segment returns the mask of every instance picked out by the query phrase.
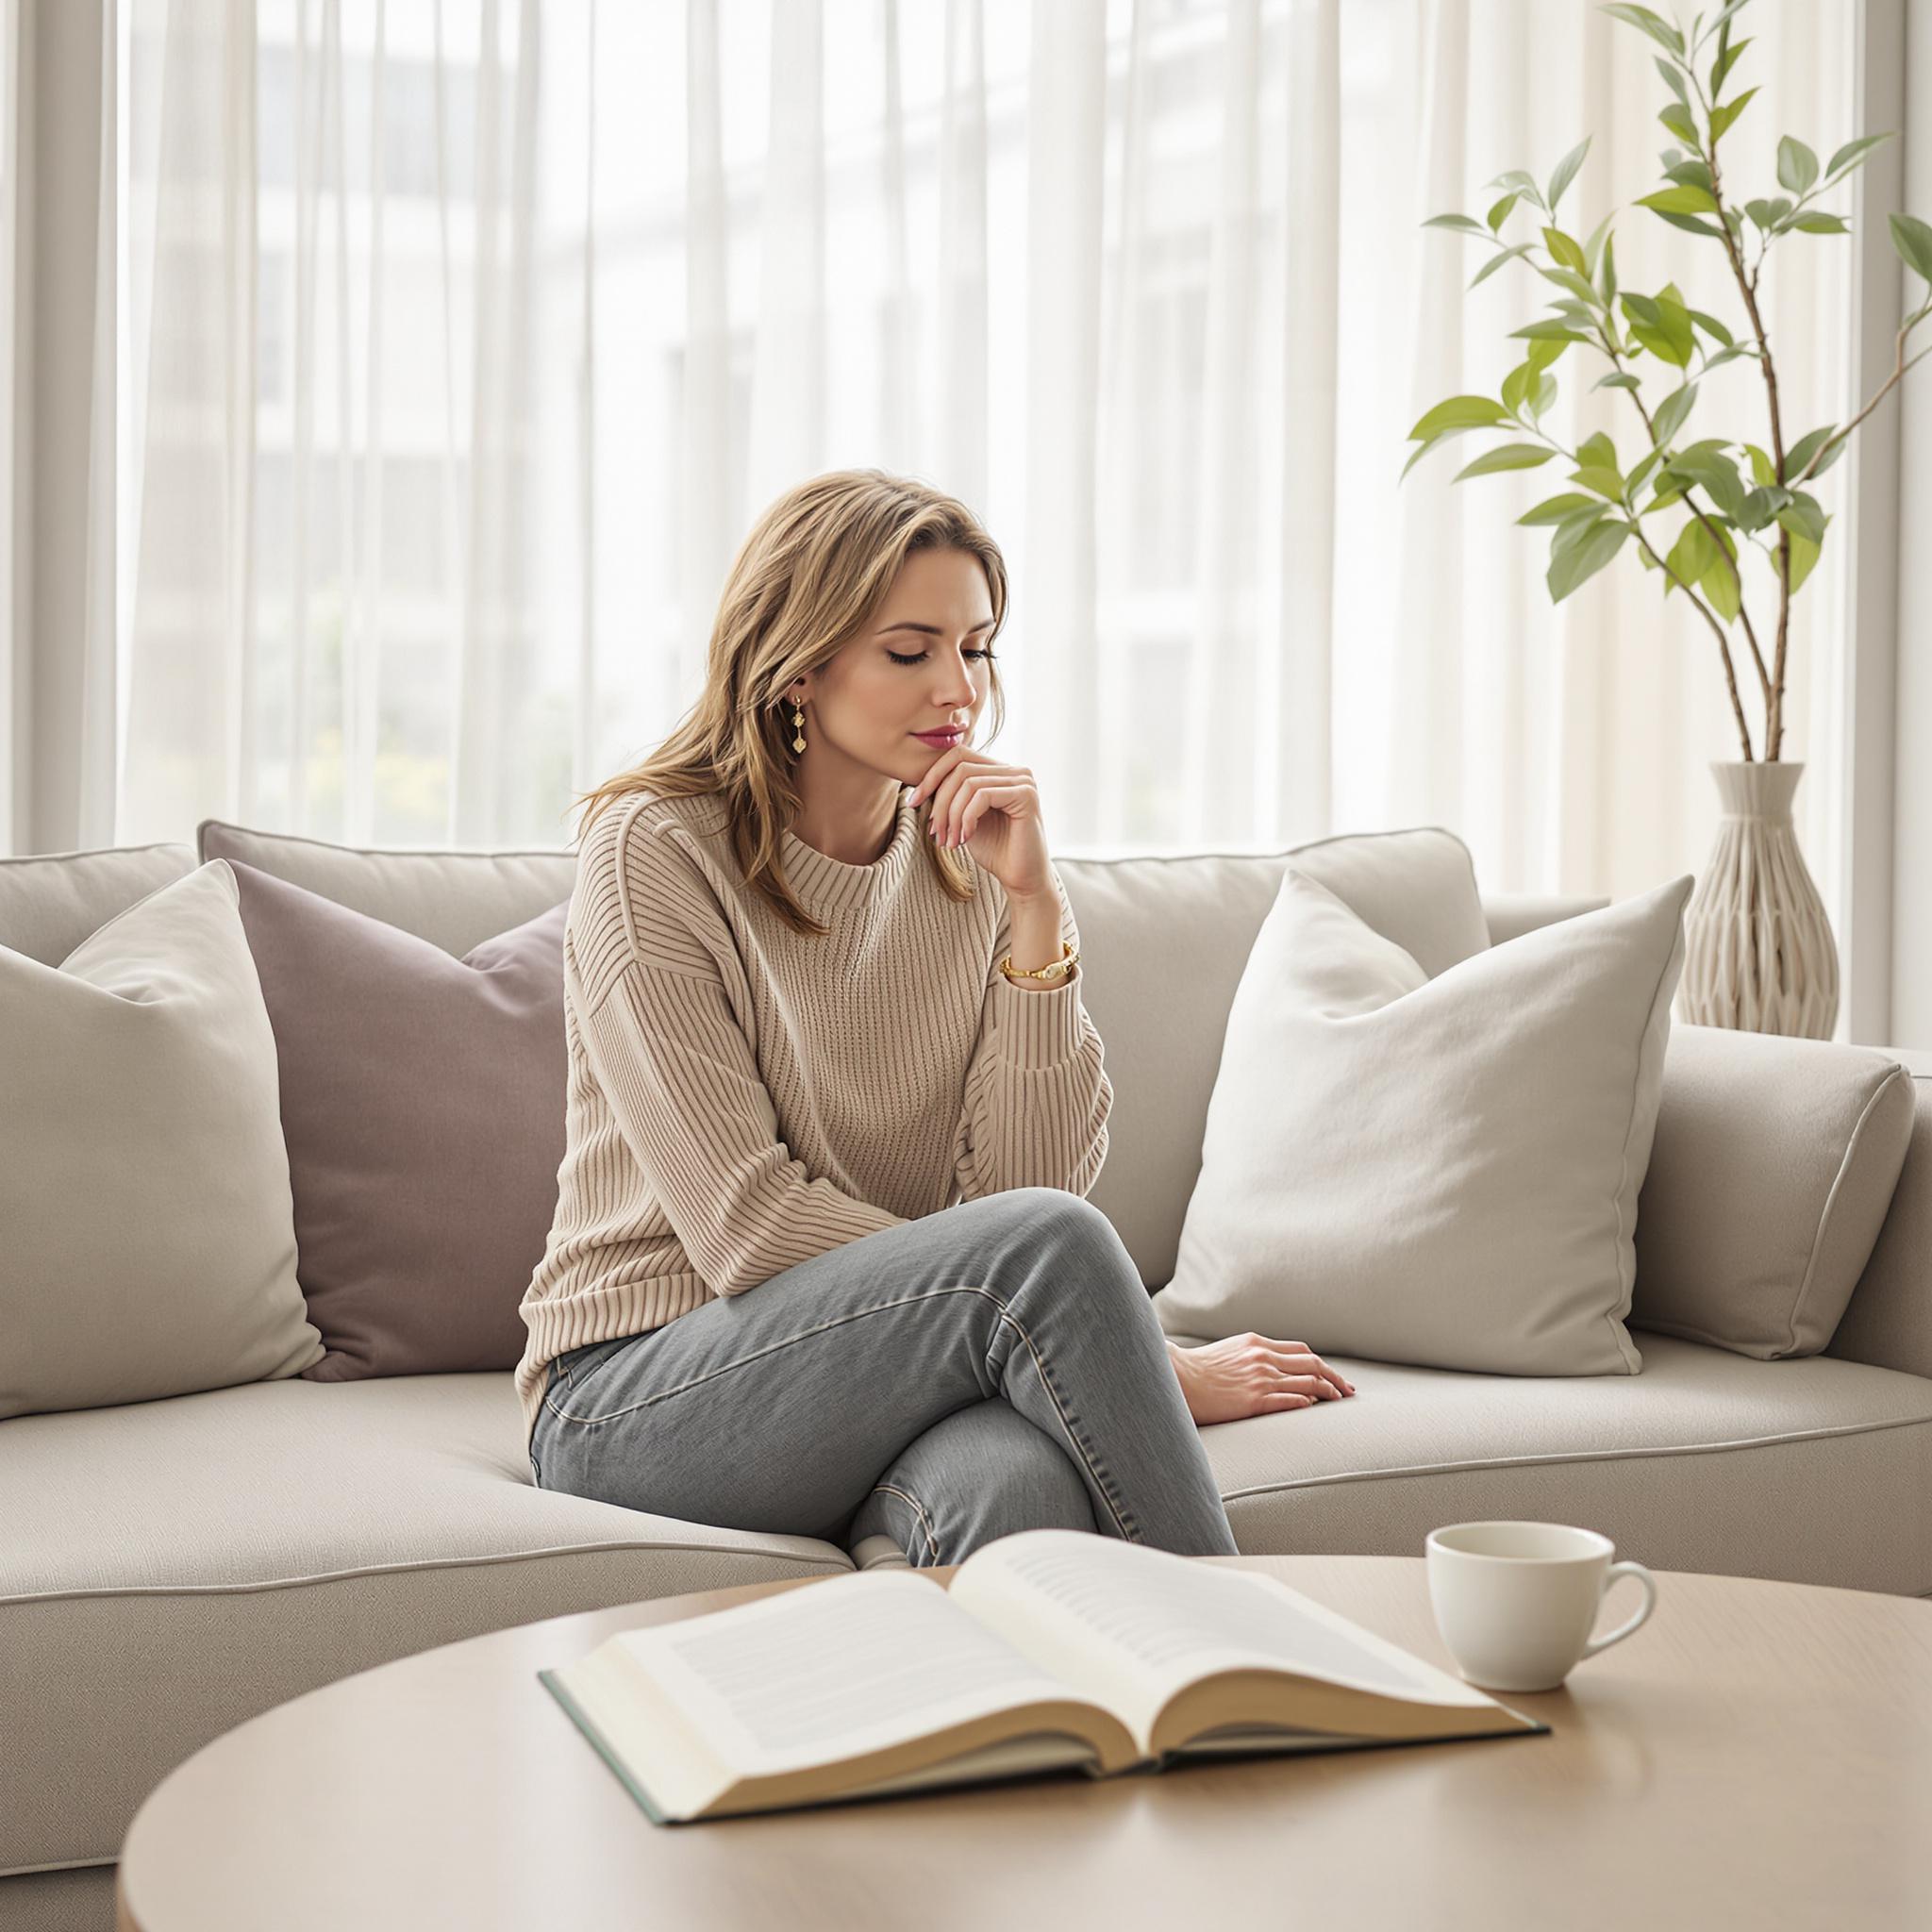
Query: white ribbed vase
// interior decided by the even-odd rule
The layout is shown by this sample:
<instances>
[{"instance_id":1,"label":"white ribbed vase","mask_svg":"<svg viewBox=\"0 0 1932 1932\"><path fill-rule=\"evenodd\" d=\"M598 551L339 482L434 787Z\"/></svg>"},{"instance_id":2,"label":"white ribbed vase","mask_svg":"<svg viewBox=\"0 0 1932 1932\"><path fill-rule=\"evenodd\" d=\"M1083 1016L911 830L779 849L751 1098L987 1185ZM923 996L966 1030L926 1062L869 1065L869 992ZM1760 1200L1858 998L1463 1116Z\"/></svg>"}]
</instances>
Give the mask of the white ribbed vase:
<instances>
[{"instance_id":1,"label":"white ribbed vase","mask_svg":"<svg viewBox=\"0 0 1932 1932\"><path fill-rule=\"evenodd\" d=\"M1778 760L1712 761L1724 808L1710 858L1685 908L1686 953L1677 1003L1678 1016L1689 1023L1795 1037L1829 1039L1835 1026L1839 991L1838 954L1825 908L1798 846L1790 805L1804 764Z\"/></svg>"}]
</instances>

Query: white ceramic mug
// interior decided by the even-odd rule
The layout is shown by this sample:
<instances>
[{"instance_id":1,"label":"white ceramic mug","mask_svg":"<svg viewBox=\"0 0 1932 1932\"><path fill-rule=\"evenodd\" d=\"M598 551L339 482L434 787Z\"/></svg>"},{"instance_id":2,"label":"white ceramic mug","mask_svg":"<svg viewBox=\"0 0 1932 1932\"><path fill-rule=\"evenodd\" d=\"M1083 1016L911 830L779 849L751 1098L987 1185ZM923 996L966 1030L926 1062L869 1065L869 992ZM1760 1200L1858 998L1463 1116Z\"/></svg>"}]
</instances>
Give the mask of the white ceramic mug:
<instances>
[{"instance_id":1,"label":"white ceramic mug","mask_svg":"<svg viewBox=\"0 0 1932 1932\"><path fill-rule=\"evenodd\" d=\"M1636 1632L1655 1609L1657 1592L1652 1573L1635 1561L1612 1561L1615 1544L1596 1531L1557 1524L1522 1521L1479 1521L1434 1529L1425 1540L1426 1574L1437 1626L1463 1678L1479 1688L1521 1691L1555 1690L1575 1664ZM1591 1636L1603 1597L1615 1579L1627 1574L1642 1586L1646 1601L1629 1620L1601 1639Z\"/></svg>"}]
</instances>

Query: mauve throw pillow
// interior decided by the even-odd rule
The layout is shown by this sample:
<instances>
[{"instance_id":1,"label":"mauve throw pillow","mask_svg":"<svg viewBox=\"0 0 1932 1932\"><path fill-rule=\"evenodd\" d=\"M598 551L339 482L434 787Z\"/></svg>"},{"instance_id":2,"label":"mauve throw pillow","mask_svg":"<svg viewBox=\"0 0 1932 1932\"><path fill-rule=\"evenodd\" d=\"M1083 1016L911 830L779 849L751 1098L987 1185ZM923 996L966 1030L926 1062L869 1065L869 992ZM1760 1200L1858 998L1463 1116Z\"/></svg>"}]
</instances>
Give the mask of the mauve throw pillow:
<instances>
[{"instance_id":1,"label":"mauve throw pillow","mask_svg":"<svg viewBox=\"0 0 1932 1932\"><path fill-rule=\"evenodd\" d=\"M317 1381L515 1368L528 1338L519 1308L551 1227L565 1141L567 1058L562 993L562 941L569 901L455 958L432 943L234 859L242 919L279 1053L280 1108L293 1197L298 1281L327 1352L302 1374Z\"/></svg>"}]
</instances>

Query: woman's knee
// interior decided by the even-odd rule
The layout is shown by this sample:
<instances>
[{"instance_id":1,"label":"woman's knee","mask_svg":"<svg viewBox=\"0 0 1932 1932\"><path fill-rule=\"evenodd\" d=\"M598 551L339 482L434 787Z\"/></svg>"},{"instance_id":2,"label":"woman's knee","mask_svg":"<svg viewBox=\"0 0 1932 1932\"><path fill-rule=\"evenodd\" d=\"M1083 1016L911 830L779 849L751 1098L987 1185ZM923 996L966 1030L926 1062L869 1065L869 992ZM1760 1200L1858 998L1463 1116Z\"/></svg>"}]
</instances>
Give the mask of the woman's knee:
<instances>
[{"instance_id":1,"label":"woman's knee","mask_svg":"<svg viewBox=\"0 0 1932 1932\"><path fill-rule=\"evenodd\" d=\"M1045 1187L1029 1187L1006 1191L970 1205L991 1211L1028 1259L1053 1278L1086 1288L1097 1279L1137 1288L1145 1296L1138 1268L1108 1216L1089 1200L1068 1191Z\"/></svg>"},{"instance_id":2,"label":"woman's knee","mask_svg":"<svg viewBox=\"0 0 1932 1932\"><path fill-rule=\"evenodd\" d=\"M986 1543L1024 1529L1050 1527L1096 1532L1096 1520L1085 1484L1069 1455L1000 1397L950 1415L920 1437L884 1472L854 1520L849 1541L882 1530L899 1542L916 1567L958 1562Z\"/></svg>"}]
</instances>

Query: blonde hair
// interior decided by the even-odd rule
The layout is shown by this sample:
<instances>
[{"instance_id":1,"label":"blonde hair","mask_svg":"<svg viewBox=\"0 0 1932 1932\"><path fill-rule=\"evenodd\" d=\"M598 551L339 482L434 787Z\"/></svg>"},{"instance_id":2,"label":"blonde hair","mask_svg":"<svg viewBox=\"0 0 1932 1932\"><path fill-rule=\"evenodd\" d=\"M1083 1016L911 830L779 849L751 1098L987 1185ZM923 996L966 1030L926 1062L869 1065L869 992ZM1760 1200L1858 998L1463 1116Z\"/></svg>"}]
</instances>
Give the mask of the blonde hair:
<instances>
[{"instance_id":1,"label":"blonde hair","mask_svg":"<svg viewBox=\"0 0 1932 1932\"><path fill-rule=\"evenodd\" d=\"M904 561L914 551L953 548L977 558L987 577L994 620L988 645L1004 625L1008 595L1004 558L993 541L965 504L920 482L873 468L824 473L784 493L767 508L745 538L728 572L708 643L705 690L678 725L648 758L576 798L587 809L578 830L579 841L607 805L641 789L667 797L716 795L724 809L734 856L744 880L795 931L822 937L831 930L804 909L782 871L780 840L801 810L784 693L794 678L825 663L878 615ZM965 856L921 838L942 891L960 902L975 895ZM1004 696L996 668L988 660L996 736L1004 721Z\"/></svg>"}]
</instances>

